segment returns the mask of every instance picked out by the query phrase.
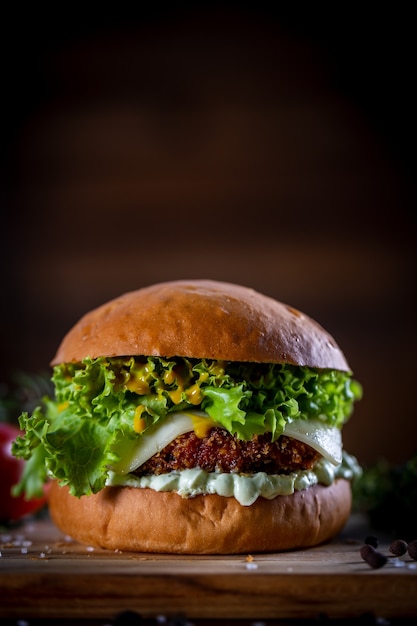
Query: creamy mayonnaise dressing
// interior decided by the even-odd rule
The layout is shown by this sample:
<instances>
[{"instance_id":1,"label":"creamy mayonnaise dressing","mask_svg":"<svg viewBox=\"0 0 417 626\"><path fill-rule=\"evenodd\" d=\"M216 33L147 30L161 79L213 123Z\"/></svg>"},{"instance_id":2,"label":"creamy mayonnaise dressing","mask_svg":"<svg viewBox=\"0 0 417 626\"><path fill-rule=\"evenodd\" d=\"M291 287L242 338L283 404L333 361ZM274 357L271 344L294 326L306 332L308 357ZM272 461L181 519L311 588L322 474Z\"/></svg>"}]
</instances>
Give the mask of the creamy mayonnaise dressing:
<instances>
[{"instance_id":1,"label":"creamy mayonnaise dressing","mask_svg":"<svg viewBox=\"0 0 417 626\"><path fill-rule=\"evenodd\" d=\"M167 474L138 477L132 474L118 474L109 470L106 486L125 486L139 488L150 488L156 491L173 491L186 498L204 494L216 494L226 497L235 497L240 504L246 506L253 504L259 496L270 500L280 495L291 495L296 491L300 491L318 483L329 485L337 478L341 477L351 480L362 471L354 457L344 452L342 462L336 466L324 458L320 459L312 470L306 470L279 475L271 475L261 472L250 475L243 475L231 473L209 473L197 468L171 472Z\"/></svg>"}]
</instances>

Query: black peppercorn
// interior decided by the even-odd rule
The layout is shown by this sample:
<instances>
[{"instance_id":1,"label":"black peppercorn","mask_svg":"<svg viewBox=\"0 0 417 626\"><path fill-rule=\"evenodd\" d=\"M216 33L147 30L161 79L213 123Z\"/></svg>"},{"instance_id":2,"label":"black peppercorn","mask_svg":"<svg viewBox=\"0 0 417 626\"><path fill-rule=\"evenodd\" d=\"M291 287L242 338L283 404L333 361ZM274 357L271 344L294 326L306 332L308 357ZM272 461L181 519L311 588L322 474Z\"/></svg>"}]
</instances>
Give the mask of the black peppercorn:
<instances>
[{"instance_id":1,"label":"black peppercorn","mask_svg":"<svg viewBox=\"0 0 417 626\"><path fill-rule=\"evenodd\" d=\"M414 560L417 560L417 540L414 540L408 544L408 553L410 557Z\"/></svg>"},{"instance_id":2,"label":"black peppercorn","mask_svg":"<svg viewBox=\"0 0 417 626\"><path fill-rule=\"evenodd\" d=\"M392 542L389 548L389 550L392 554L396 556L400 556L404 555L407 551L408 545L406 541L399 539L397 539Z\"/></svg>"}]
</instances>

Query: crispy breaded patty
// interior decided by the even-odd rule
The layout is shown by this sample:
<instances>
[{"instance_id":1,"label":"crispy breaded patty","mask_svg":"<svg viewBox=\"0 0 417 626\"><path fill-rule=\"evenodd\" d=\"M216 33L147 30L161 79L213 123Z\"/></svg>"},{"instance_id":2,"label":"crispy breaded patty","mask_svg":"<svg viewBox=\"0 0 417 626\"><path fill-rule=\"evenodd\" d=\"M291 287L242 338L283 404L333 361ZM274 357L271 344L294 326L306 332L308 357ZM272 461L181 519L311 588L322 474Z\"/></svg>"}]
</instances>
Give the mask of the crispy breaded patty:
<instances>
[{"instance_id":1,"label":"crispy breaded patty","mask_svg":"<svg viewBox=\"0 0 417 626\"><path fill-rule=\"evenodd\" d=\"M249 441L238 440L222 428L214 427L205 438L200 438L192 431L177 438L137 469L134 473L139 476L151 474L157 475L176 470L188 469L198 467L208 472L220 471L226 473L250 473L263 471L270 474L285 473L303 469L310 469L316 462L320 455L313 449L306 444L282 435L277 441L271 442L270 434L256 435Z\"/></svg>"}]
</instances>

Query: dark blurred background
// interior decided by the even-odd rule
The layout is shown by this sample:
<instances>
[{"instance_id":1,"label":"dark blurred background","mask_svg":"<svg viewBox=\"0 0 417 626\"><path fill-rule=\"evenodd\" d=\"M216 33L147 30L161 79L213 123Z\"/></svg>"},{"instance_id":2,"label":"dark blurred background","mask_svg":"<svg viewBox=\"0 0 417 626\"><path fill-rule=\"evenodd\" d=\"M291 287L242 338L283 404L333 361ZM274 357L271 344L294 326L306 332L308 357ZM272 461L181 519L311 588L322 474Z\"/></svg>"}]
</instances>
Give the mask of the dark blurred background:
<instances>
[{"instance_id":1,"label":"dark blurred background","mask_svg":"<svg viewBox=\"0 0 417 626\"><path fill-rule=\"evenodd\" d=\"M321 7L276 9L260 3L238 7L231 3L175 4L175 9L97 10L94 15L74 9L9 11L2 23L2 163L1 272L2 280L0 381L7 381L16 369L32 372L46 371L62 336L89 309L124 292L159 281L181 278L214 278L248 285L307 312L335 335L364 390L364 396L345 432L345 447L367 463L382 457L399 463L416 450L416 390L415 247L416 232L415 125L415 41L411 16L406 10L332 9Z\"/></svg>"}]
</instances>

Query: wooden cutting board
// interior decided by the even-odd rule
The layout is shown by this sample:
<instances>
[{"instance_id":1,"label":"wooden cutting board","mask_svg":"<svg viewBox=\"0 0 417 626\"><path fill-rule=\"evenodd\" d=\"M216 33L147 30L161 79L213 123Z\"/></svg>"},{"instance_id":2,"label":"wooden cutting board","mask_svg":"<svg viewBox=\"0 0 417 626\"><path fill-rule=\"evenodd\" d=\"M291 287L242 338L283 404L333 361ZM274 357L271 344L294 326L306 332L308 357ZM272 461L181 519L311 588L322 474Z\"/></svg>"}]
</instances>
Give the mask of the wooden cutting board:
<instances>
[{"instance_id":1,"label":"wooden cutting board","mask_svg":"<svg viewBox=\"0 0 417 626\"><path fill-rule=\"evenodd\" d=\"M360 547L370 531L362 518L352 517L342 534L330 543L312 549L276 554L229 556L172 556L113 552L81 545L62 535L48 519L29 522L17 528L0 532L0 618L57 618L110 619L122 611L132 610L146 617L182 614L195 619L294 619L317 618L320 614L332 618L354 617L369 613L382 618L417 616L417 563L407 555L400 558L393 557L388 550L390 538L381 536L378 549L389 557L387 564L379 569L373 569L360 558Z\"/></svg>"}]
</instances>

